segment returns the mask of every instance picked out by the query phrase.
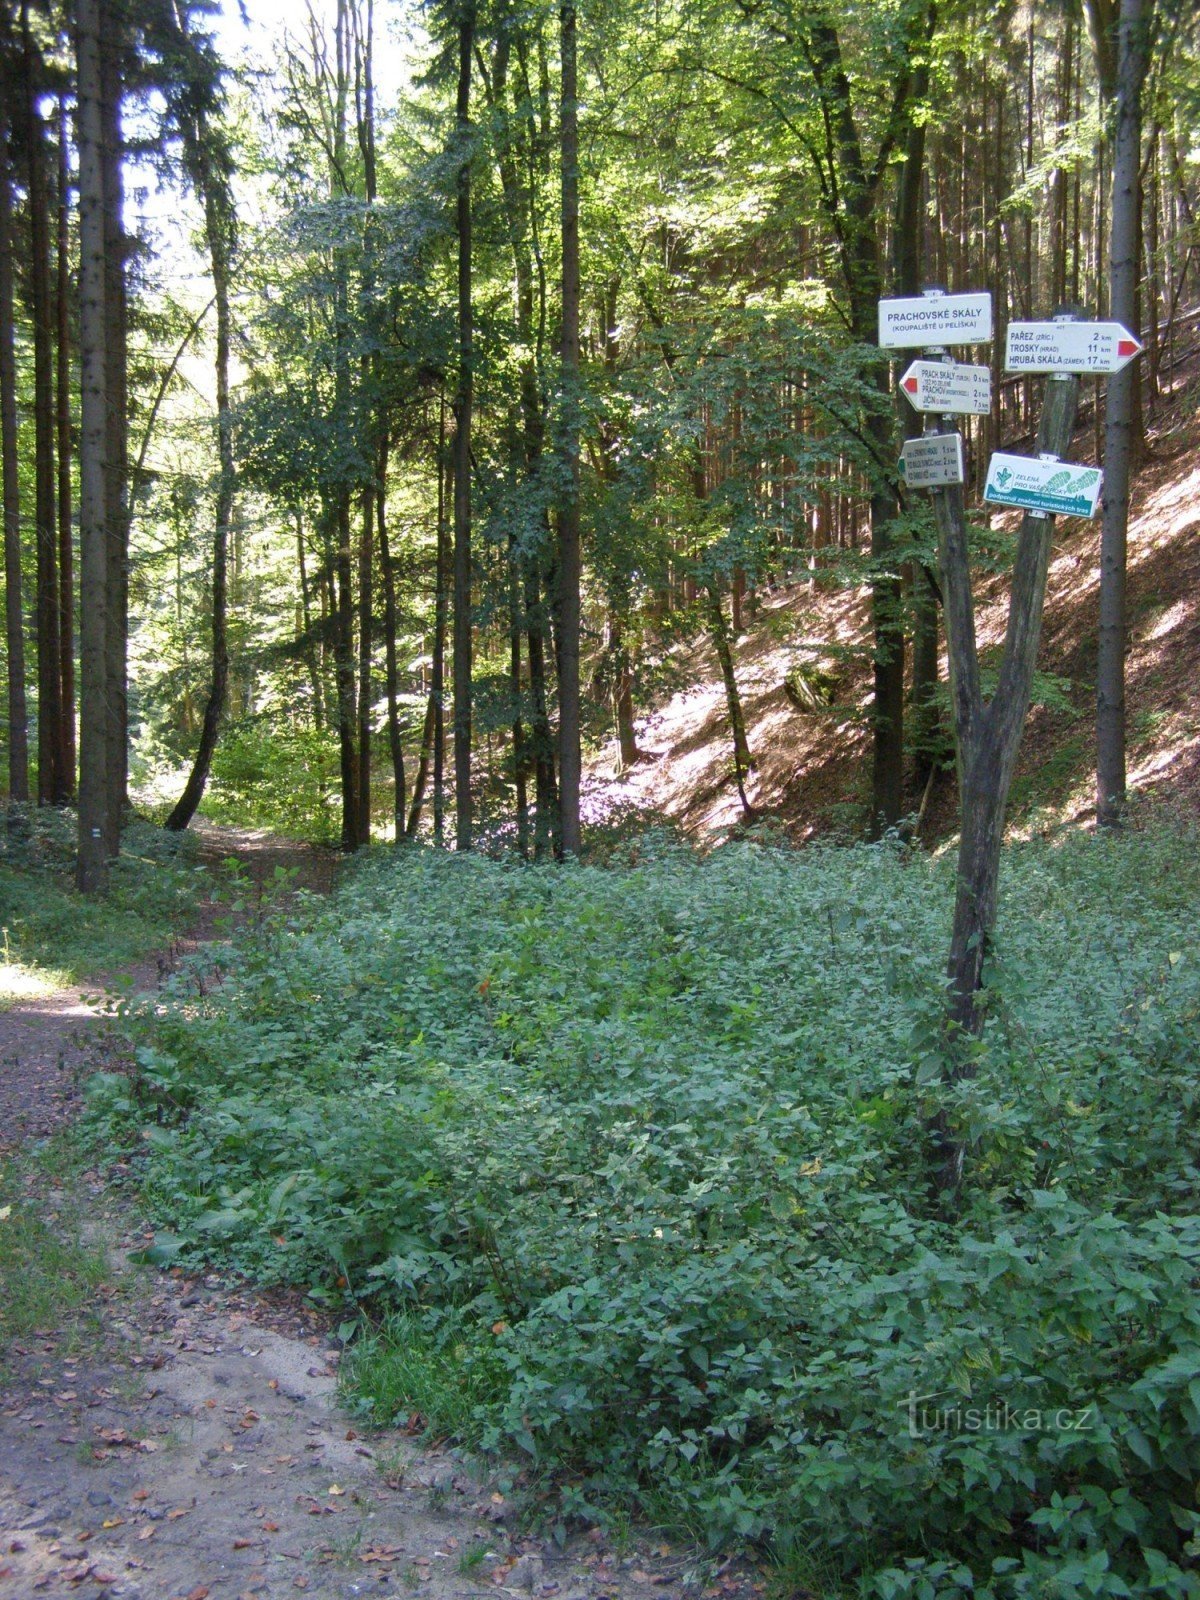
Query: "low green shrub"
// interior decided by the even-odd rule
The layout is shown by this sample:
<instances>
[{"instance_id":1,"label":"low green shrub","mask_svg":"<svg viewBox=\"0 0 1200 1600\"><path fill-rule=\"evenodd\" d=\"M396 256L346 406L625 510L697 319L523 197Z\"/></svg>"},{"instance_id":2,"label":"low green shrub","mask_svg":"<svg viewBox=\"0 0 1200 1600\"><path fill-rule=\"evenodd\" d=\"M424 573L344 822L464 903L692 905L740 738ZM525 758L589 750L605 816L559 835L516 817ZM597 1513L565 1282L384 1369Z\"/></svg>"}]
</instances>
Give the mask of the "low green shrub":
<instances>
[{"instance_id":1,"label":"low green shrub","mask_svg":"<svg viewBox=\"0 0 1200 1600\"><path fill-rule=\"evenodd\" d=\"M557 1474L563 1515L627 1506L715 1543L745 1538L816 1551L843 1591L881 1596L1196 1595L1196 1483L1200 1478L1200 1221L1196 1220L1200 977L1193 930L1200 866L1194 839L1160 834L1020 846L1006 856L999 956L989 972L989 1019L974 1078L950 1094L942 1087L939 1006L954 868L893 845L797 852L734 844L703 860L659 837L626 869L528 867L416 850L369 859L329 904L292 907L267 938L241 942L218 990L185 971L165 1004L131 1016L137 1070L92 1085L97 1128L138 1139L147 1200L165 1226L154 1253L192 1265L215 1258L267 1280L286 1279L381 1319L351 1370L365 1405L382 1419L462 1399L439 1423ZM942 1103L969 1144L968 1188L957 1216L942 1214L931 1189L927 1118Z\"/></svg>"}]
</instances>

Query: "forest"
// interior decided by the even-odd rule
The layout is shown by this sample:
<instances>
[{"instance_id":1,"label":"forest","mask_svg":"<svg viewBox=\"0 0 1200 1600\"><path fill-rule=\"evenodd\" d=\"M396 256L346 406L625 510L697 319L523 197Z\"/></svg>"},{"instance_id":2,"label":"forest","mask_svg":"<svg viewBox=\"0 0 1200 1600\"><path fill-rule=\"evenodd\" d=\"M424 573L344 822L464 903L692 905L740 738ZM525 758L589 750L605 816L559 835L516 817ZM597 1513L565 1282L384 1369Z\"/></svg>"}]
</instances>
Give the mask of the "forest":
<instances>
[{"instance_id":1,"label":"forest","mask_svg":"<svg viewBox=\"0 0 1200 1600\"><path fill-rule=\"evenodd\" d=\"M1200 1596L1200 1267L1194 580L1200 434L1200 17L1186 0L318 0L285 12L188 0L0 0L0 418L4 520L0 1012L165 948L154 993L112 990L119 1051L93 1062L71 1135L149 1221L141 1266L289 1288L343 1329L342 1397L367 1427L419 1416L429 1435L519 1466L529 1514L564 1542L585 1525L652 1527L707 1551L751 1551L773 1596ZM232 843L254 835L308 865L248 881ZM979 326L924 343L892 332L907 317L968 314ZM212 891L230 916L177 960ZM1059 782L1075 809L1013 828ZM922 404L919 386L958 385L962 399ZM1043 499L1004 489L1039 471Z\"/></svg>"}]
</instances>

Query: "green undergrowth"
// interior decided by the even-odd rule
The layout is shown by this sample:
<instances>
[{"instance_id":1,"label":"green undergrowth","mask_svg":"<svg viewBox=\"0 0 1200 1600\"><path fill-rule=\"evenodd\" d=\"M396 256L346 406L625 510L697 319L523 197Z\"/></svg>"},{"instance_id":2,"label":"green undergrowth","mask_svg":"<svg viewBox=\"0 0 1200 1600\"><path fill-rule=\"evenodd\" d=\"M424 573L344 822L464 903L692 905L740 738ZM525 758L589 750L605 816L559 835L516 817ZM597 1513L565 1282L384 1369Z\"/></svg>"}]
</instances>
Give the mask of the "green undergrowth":
<instances>
[{"instance_id":1,"label":"green undergrowth","mask_svg":"<svg viewBox=\"0 0 1200 1600\"><path fill-rule=\"evenodd\" d=\"M1197 1481L1200 1477L1199 967L1195 938L1200 859L1192 834L1133 833L1014 846L1005 857L998 957L989 970L989 1020L971 1081L944 1089L939 997L954 867L893 845L796 852L737 843L703 858L649 835L622 866L533 868L411 849L366 860L328 903L302 900L239 944L216 989L198 966L179 974L158 1007L130 1014L137 1067L91 1085L96 1134L136 1141L144 1192L160 1227L154 1260L221 1264L364 1311L371 1326L347 1372L359 1406L385 1424L417 1411L476 1446L516 1456L555 1491L559 1517L636 1514L707 1543L762 1541L797 1590L890 1596L1196 1595ZM944 1214L931 1189L928 1117L941 1106L968 1147L967 1186L957 1215Z\"/></svg>"},{"instance_id":2,"label":"green undergrowth","mask_svg":"<svg viewBox=\"0 0 1200 1600\"><path fill-rule=\"evenodd\" d=\"M9 1375L13 1344L39 1333L53 1333L66 1351L78 1347L90 1326L89 1301L108 1274L103 1249L86 1238L83 1210L77 1198L78 1152L69 1140L61 1136L44 1143L30 1154L0 1158L0 1384Z\"/></svg>"},{"instance_id":3,"label":"green undergrowth","mask_svg":"<svg viewBox=\"0 0 1200 1600\"><path fill-rule=\"evenodd\" d=\"M169 835L148 824L138 822L124 831L121 855L112 867L109 893L95 899L80 895L74 885L76 823L73 812L38 811L20 832L0 831L0 1004L119 968L168 943L190 919L211 885L210 872L196 862L194 841L188 836Z\"/></svg>"}]
</instances>

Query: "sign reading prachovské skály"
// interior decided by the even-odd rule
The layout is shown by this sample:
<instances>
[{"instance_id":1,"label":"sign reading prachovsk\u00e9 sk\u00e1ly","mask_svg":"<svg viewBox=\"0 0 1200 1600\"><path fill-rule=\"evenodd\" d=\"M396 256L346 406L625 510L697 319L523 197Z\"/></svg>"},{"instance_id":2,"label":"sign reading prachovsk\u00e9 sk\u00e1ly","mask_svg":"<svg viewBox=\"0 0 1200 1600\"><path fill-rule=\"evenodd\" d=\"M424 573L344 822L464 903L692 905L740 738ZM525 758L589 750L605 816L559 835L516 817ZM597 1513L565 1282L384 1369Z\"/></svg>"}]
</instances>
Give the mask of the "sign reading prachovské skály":
<instances>
[{"instance_id":1,"label":"sign reading prachovsk\u00e9 sk\u00e1ly","mask_svg":"<svg viewBox=\"0 0 1200 1600\"><path fill-rule=\"evenodd\" d=\"M983 343L992 339L992 298L989 292L956 295L931 295L909 298L883 299L878 302L878 343L884 349Z\"/></svg>"}]
</instances>

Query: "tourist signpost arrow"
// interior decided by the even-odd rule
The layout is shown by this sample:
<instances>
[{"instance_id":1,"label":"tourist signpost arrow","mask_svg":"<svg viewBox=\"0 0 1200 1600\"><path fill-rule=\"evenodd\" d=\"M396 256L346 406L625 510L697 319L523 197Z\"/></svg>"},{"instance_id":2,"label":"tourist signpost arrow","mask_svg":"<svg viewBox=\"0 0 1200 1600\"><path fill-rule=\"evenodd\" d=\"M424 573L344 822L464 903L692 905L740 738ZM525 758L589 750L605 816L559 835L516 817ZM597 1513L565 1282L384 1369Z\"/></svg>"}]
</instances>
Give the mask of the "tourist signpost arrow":
<instances>
[{"instance_id":1,"label":"tourist signpost arrow","mask_svg":"<svg viewBox=\"0 0 1200 1600\"><path fill-rule=\"evenodd\" d=\"M900 466L906 485L911 488L936 488L965 482L965 467L962 434L954 433L930 434L906 440L901 450Z\"/></svg>"},{"instance_id":2,"label":"tourist signpost arrow","mask_svg":"<svg viewBox=\"0 0 1200 1600\"><path fill-rule=\"evenodd\" d=\"M1059 372L1109 374L1119 371L1140 353L1143 346L1124 326L1115 322L1055 322L1012 322L1007 329L1005 367L1009 372Z\"/></svg>"},{"instance_id":3,"label":"tourist signpost arrow","mask_svg":"<svg viewBox=\"0 0 1200 1600\"><path fill-rule=\"evenodd\" d=\"M992 301L990 293L947 295L939 292L912 298L883 299L878 302L879 346L885 349L928 347L989 342L992 337Z\"/></svg>"},{"instance_id":4,"label":"tourist signpost arrow","mask_svg":"<svg viewBox=\"0 0 1200 1600\"><path fill-rule=\"evenodd\" d=\"M911 364L900 380L901 391L917 411L944 414L988 414L991 409L991 376L989 367L951 364L920 360Z\"/></svg>"},{"instance_id":5,"label":"tourist signpost arrow","mask_svg":"<svg viewBox=\"0 0 1200 1600\"><path fill-rule=\"evenodd\" d=\"M1041 515L1053 514L1093 517L1096 513L1102 485L1101 468L1076 465L1054 459L1039 459L997 452L991 456L984 492L984 500L994 504L1013 506Z\"/></svg>"}]
</instances>

